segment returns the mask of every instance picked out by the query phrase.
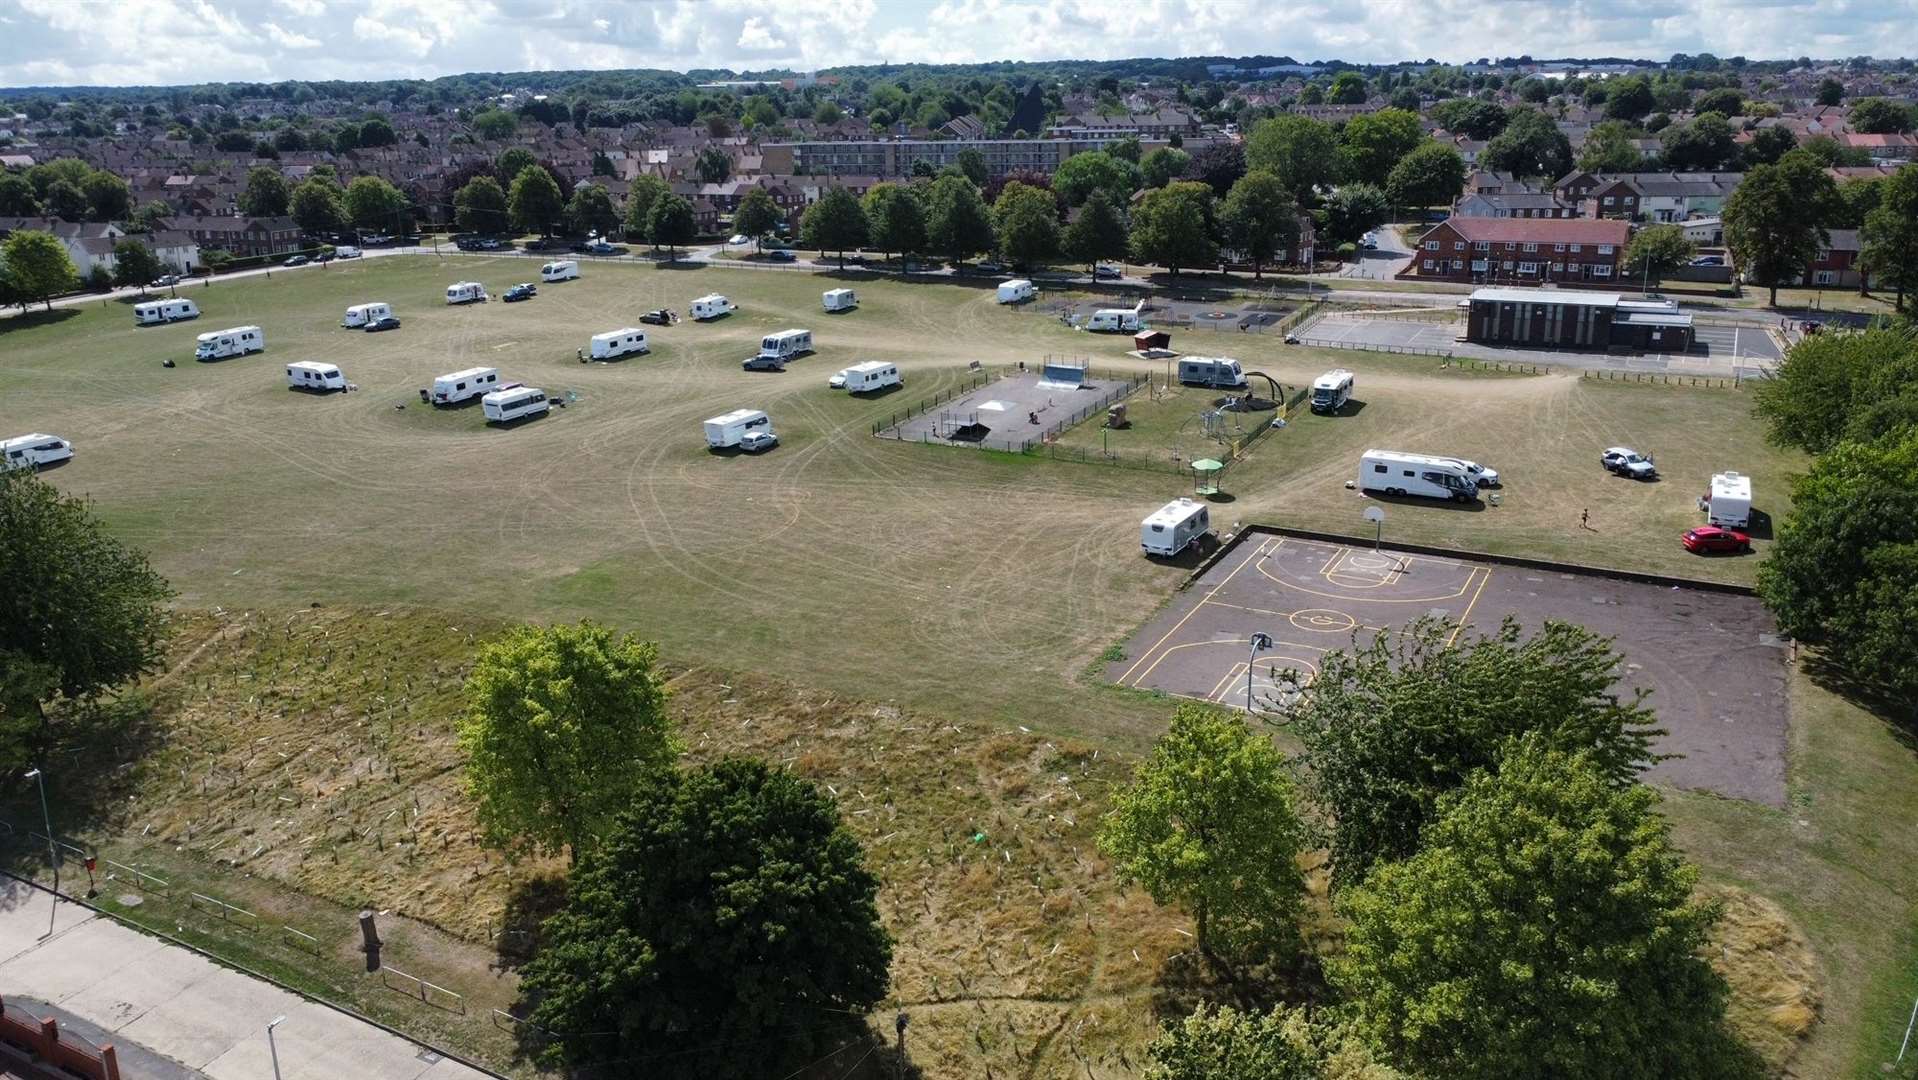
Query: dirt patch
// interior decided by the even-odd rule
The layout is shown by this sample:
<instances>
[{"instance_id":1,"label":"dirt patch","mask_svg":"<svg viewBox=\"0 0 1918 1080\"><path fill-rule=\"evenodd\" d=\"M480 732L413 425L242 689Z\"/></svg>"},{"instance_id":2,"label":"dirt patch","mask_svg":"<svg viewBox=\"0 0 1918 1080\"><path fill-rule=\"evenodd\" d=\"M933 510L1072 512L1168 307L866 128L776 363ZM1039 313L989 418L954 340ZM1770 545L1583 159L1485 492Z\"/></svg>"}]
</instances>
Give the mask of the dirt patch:
<instances>
[{"instance_id":1,"label":"dirt patch","mask_svg":"<svg viewBox=\"0 0 1918 1080\"><path fill-rule=\"evenodd\" d=\"M1714 934L1712 964L1733 988L1727 1012L1732 1028L1777 1071L1782 1073L1819 1020L1824 995L1821 968L1804 935L1778 905L1765 898L1733 886L1717 885L1704 890L1724 904L1724 914Z\"/></svg>"}]
</instances>

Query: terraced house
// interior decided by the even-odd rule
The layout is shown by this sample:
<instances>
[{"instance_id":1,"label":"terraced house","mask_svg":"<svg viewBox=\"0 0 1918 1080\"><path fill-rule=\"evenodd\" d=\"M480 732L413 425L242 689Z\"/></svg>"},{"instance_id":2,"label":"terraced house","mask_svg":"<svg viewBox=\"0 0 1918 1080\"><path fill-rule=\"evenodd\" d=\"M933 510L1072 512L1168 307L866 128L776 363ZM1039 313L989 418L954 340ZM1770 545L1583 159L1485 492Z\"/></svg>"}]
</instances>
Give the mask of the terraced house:
<instances>
[{"instance_id":1,"label":"terraced house","mask_svg":"<svg viewBox=\"0 0 1918 1080\"><path fill-rule=\"evenodd\" d=\"M1453 216L1424 234L1414 259L1398 276L1405 279L1492 284L1586 284L1611 286L1620 278L1631 227L1623 220L1471 217Z\"/></svg>"}]
</instances>

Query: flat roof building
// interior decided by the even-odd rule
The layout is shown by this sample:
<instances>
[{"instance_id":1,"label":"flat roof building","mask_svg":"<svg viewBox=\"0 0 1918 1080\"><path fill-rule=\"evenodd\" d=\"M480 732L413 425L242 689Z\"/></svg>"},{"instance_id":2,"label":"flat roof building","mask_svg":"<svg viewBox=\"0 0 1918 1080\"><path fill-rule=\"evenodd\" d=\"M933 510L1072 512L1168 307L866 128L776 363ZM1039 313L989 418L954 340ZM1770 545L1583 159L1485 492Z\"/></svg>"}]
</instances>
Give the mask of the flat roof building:
<instances>
[{"instance_id":1,"label":"flat roof building","mask_svg":"<svg viewBox=\"0 0 1918 1080\"><path fill-rule=\"evenodd\" d=\"M1475 289L1469 300L1466 340L1487 344L1524 345L1541 347L1681 353L1690 351L1694 342L1693 316L1679 311L1675 301L1656 299L1627 299L1619 295L1571 290L1497 287Z\"/></svg>"}]
</instances>

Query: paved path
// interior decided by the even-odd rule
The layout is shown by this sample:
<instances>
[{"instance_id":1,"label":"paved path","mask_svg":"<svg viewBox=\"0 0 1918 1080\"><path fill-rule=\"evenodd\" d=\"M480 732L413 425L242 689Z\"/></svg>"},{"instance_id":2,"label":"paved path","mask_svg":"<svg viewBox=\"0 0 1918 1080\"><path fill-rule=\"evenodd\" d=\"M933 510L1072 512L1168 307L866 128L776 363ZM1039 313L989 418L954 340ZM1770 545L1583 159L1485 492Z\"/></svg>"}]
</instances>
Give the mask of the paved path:
<instances>
[{"instance_id":1,"label":"paved path","mask_svg":"<svg viewBox=\"0 0 1918 1080\"><path fill-rule=\"evenodd\" d=\"M338 1080L344 1076L372 1080L483 1080L489 1076L371 1024L214 963L189 950L137 932L75 903L55 903L49 894L9 879L0 885L0 998L29 998L56 1004L63 1010L185 1068L178 1076L203 1075L211 1080L260 1080L273 1074L265 1028L275 1017L286 1017L274 1032L283 1080Z\"/></svg>"}]
</instances>

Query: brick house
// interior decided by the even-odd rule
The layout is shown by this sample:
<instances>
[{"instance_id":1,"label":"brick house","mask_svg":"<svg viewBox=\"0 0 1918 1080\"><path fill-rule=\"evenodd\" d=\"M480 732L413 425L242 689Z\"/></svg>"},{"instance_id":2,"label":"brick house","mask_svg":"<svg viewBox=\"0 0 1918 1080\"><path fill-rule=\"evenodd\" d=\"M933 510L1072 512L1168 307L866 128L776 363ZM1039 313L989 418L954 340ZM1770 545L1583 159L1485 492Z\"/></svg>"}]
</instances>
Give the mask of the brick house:
<instances>
[{"instance_id":1,"label":"brick house","mask_svg":"<svg viewBox=\"0 0 1918 1080\"><path fill-rule=\"evenodd\" d=\"M1482 218L1453 216L1422 236L1416 256L1398 276L1409 279L1472 283L1533 284L1551 283L1611 285L1618 280L1631 228L1625 221L1597 219Z\"/></svg>"},{"instance_id":2,"label":"brick house","mask_svg":"<svg viewBox=\"0 0 1918 1080\"><path fill-rule=\"evenodd\" d=\"M166 219L166 228L186 233L203 250L221 249L237 257L263 256L295 251L300 248L300 228L290 216L257 218L253 217L201 216L177 215Z\"/></svg>"},{"instance_id":3,"label":"brick house","mask_svg":"<svg viewBox=\"0 0 1918 1080\"><path fill-rule=\"evenodd\" d=\"M1831 228L1828 232L1828 242L1799 279L1800 284L1815 287L1859 287L1863 282L1863 273L1858 265L1861 249L1859 230Z\"/></svg>"},{"instance_id":4,"label":"brick house","mask_svg":"<svg viewBox=\"0 0 1918 1080\"><path fill-rule=\"evenodd\" d=\"M1552 218L1567 219L1579 216L1577 206L1560 201L1555 195L1547 193L1474 193L1461 196L1455 203L1452 210L1453 216L1509 218Z\"/></svg>"}]
</instances>

